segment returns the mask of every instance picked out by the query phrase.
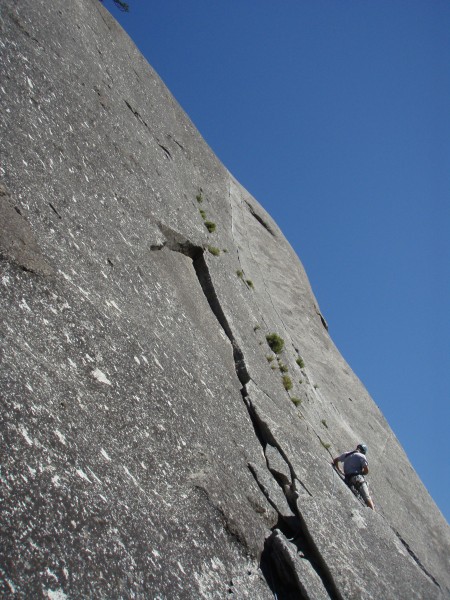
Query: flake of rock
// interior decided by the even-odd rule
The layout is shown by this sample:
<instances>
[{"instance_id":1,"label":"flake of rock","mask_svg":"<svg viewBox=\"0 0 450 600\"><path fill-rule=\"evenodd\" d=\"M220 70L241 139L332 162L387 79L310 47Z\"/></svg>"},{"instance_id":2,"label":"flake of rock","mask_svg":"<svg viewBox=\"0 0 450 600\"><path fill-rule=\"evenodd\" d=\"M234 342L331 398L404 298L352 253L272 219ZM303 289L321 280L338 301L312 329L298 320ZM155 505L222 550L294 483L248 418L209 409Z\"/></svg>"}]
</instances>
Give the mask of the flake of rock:
<instances>
[{"instance_id":1,"label":"flake of rock","mask_svg":"<svg viewBox=\"0 0 450 600\"><path fill-rule=\"evenodd\" d=\"M278 593L279 597L283 597L289 593L295 594L299 597L309 600L329 600L330 596L325 587L322 580L315 570L310 561L303 557L298 551L295 545L287 540L280 530L275 530L267 542L271 549L273 558L279 581L279 588Z\"/></svg>"},{"instance_id":2,"label":"flake of rock","mask_svg":"<svg viewBox=\"0 0 450 600\"><path fill-rule=\"evenodd\" d=\"M290 486L292 482L291 481L291 476L288 464L286 462L281 455L278 449L270 444L267 444L264 450L267 462L268 467L276 479L284 486Z\"/></svg>"},{"instance_id":3,"label":"flake of rock","mask_svg":"<svg viewBox=\"0 0 450 600\"><path fill-rule=\"evenodd\" d=\"M267 498L270 503L276 510L279 515L286 519L289 519L295 516L288 504L285 494L271 474L266 469L250 462L249 467L263 493ZM276 522L272 523L272 528L276 523Z\"/></svg>"}]
</instances>

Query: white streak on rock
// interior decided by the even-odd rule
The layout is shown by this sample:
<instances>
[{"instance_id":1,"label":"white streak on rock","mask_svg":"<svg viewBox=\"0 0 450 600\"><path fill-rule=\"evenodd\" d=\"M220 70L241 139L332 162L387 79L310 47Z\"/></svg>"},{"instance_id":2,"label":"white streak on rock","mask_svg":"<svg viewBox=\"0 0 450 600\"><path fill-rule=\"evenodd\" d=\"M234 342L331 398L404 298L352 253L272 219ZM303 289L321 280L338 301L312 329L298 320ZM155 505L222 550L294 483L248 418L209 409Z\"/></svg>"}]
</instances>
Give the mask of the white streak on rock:
<instances>
[{"instance_id":1,"label":"white streak on rock","mask_svg":"<svg viewBox=\"0 0 450 600\"><path fill-rule=\"evenodd\" d=\"M103 383L107 385L112 385L111 383L106 376L100 369L97 368L90 374L101 383Z\"/></svg>"},{"instance_id":2,"label":"white streak on rock","mask_svg":"<svg viewBox=\"0 0 450 600\"><path fill-rule=\"evenodd\" d=\"M48 600L65 600L69 597L61 590L44 590L44 591L47 595Z\"/></svg>"},{"instance_id":3,"label":"white streak on rock","mask_svg":"<svg viewBox=\"0 0 450 600\"><path fill-rule=\"evenodd\" d=\"M90 473L93 477L98 483L102 484L102 482L88 466L88 469Z\"/></svg>"},{"instance_id":4,"label":"white streak on rock","mask_svg":"<svg viewBox=\"0 0 450 600\"><path fill-rule=\"evenodd\" d=\"M5 581L8 586L13 594L16 594L16 589L14 585L9 579L5 577Z\"/></svg>"},{"instance_id":5,"label":"white streak on rock","mask_svg":"<svg viewBox=\"0 0 450 600\"><path fill-rule=\"evenodd\" d=\"M19 302L19 307L30 312L32 311L26 302L24 298L23 297L20 303Z\"/></svg>"},{"instance_id":6,"label":"white streak on rock","mask_svg":"<svg viewBox=\"0 0 450 600\"><path fill-rule=\"evenodd\" d=\"M158 367L162 370L164 370L162 366L159 362L155 356L154 359L154 360Z\"/></svg>"},{"instance_id":7,"label":"white streak on rock","mask_svg":"<svg viewBox=\"0 0 450 600\"><path fill-rule=\"evenodd\" d=\"M67 445L66 440L64 436L60 431L56 430L55 429L55 434L63 445Z\"/></svg>"},{"instance_id":8,"label":"white streak on rock","mask_svg":"<svg viewBox=\"0 0 450 600\"><path fill-rule=\"evenodd\" d=\"M192 376L183 366L181 367L185 374L191 378L192 378Z\"/></svg>"},{"instance_id":9,"label":"white streak on rock","mask_svg":"<svg viewBox=\"0 0 450 600\"><path fill-rule=\"evenodd\" d=\"M118 306L115 301L111 300L110 299L110 303L118 312L122 312L120 308Z\"/></svg>"},{"instance_id":10,"label":"white streak on rock","mask_svg":"<svg viewBox=\"0 0 450 600\"><path fill-rule=\"evenodd\" d=\"M90 483L92 483L85 473L80 469L77 469L76 472L80 478L84 479L85 480Z\"/></svg>"},{"instance_id":11,"label":"white streak on rock","mask_svg":"<svg viewBox=\"0 0 450 600\"><path fill-rule=\"evenodd\" d=\"M120 235L127 246L131 247L131 243L126 239L120 231L119 230L119 235Z\"/></svg>"},{"instance_id":12,"label":"white streak on rock","mask_svg":"<svg viewBox=\"0 0 450 600\"><path fill-rule=\"evenodd\" d=\"M25 439L28 444L28 445L32 446L33 445L33 441L32 440L29 436L27 430L22 426L19 430L22 435Z\"/></svg>"},{"instance_id":13,"label":"white streak on rock","mask_svg":"<svg viewBox=\"0 0 450 600\"><path fill-rule=\"evenodd\" d=\"M134 356L134 359L137 364L140 365L140 362L138 357L136 356Z\"/></svg>"},{"instance_id":14,"label":"white streak on rock","mask_svg":"<svg viewBox=\"0 0 450 600\"><path fill-rule=\"evenodd\" d=\"M130 472L127 468L128 467L123 466L123 468L126 474L132 479L133 483L137 486L139 486L138 482L137 481L133 475Z\"/></svg>"},{"instance_id":15,"label":"white streak on rock","mask_svg":"<svg viewBox=\"0 0 450 600\"><path fill-rule=\"evenodd\" d=\"M102 447L101 452L102 456L107 460L110 461L111 459L104 449Z\"/></svg>"}]
</instances>

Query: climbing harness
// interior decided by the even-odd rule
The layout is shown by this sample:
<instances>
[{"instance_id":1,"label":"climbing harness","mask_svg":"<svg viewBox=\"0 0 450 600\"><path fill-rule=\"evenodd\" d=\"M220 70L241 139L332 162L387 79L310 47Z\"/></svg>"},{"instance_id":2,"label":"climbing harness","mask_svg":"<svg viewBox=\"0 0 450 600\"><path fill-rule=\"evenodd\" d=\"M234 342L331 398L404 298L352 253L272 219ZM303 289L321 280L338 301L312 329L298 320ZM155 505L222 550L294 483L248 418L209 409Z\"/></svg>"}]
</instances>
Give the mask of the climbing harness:
<instances>
[{"instance_id":1,"label":"climbing harness","mask_svg":"<svg viewBox=\"0 0 450 600\"><path fill-rule=\"evenodd\" d=\"M363 484L366 484L368 493L368 486L366 481L364 477L360 474L354 474L344 479L350 489L356 497L365 507L366 501L360 489Z\"/></svg>"}]
</instances>

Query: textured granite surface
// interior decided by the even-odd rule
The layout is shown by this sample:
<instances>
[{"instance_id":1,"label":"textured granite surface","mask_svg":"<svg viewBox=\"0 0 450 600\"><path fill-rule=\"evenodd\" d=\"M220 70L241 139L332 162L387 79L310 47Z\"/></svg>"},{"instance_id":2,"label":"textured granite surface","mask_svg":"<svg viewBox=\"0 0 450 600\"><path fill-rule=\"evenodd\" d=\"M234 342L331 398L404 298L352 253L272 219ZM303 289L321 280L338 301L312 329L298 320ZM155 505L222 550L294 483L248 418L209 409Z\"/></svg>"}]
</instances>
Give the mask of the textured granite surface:
<instances>
[{"instance_id":1,"label":"textured granite surface","mask_svg":"<svg viewBox=\"0 0 450 600\"><path fill-rule=\"evenodd\" d=\"M150 598L345 599L442 599L450 597L450 534L448 525L429 496L379 410L333 344L302 265L273 220L220 163L154 71L98 0L2 0L0 4L0 164L1 440L1 503L0 596L7 598ZM370 485L377 511L362 506L329 465L332 457L363 440L369 445ZM265 339L272 332L284 338L284 350L275 356ZM289 377L293 387L286 391L282 376Z\"/></svg>"}]
</instances>

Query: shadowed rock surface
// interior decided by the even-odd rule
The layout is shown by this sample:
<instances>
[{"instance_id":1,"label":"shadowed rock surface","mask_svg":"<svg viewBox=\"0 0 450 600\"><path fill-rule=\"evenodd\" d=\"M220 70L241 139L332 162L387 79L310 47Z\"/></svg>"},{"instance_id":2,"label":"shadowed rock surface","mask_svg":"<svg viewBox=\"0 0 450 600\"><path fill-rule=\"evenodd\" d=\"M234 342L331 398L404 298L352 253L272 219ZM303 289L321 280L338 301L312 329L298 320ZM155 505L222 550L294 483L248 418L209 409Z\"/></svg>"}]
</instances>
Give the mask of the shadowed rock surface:
<instances>
[{"instance_id":1,"label":"shadowed rock surface","mask_svg":"<svg viewBox=\"0 0 450 600\"><path fill-rule=\"evenodd\" d=\"M448 525L423 486L383 416L333 344L301 264L274 221L220 163L150 66L98 0L2 0L0 7L1 160L0 165L1 406L2 416L0 593L4 598L165 598L332 599L442 599L450 597L450 535ZM370 482L377 513L361 505L330 467L331 457L363 440L369 445ZM284 351L276 358L265 340L271 332L284 338ZM282 376L288 375L293 387L286 392Z\"/></svg>"}]
</instances>

